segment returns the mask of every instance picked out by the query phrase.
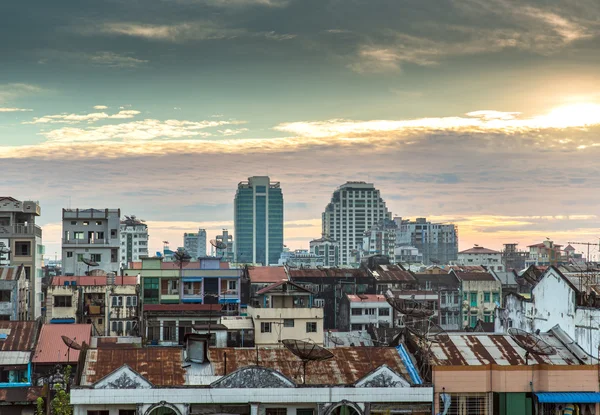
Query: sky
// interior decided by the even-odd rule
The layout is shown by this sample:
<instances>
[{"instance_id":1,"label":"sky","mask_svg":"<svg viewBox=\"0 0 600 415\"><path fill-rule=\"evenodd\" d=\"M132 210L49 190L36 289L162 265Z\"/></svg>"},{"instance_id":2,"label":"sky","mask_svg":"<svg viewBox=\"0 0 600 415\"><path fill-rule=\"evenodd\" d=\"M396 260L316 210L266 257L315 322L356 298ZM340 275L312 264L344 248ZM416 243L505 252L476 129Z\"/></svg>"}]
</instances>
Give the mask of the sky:
<instances>
[{"instance_id":1,"label":"sky","mask_svg":"<svg viewBox=\"0 0 600 415\"><path fill-rule=\"evenodd\" d=\"M458 223L461 250L476 244L498 249L508 241L524 246L549 238L558 243L598 241L600 190L600 3L596 0L143 0L54 1L34 0L27 2L4 2L0 8L0 38L12 40L0 44L0 195L40 201L47 258L60 257L61 208L120 208L123 215L136 215L149 225L151 252L161 249L164 240L181 247L184 233L206 227L210 240L223 228L233 229L233 201L237 183L255 175L267 175L281 183L285 202L285 244L291 248L308 248L308 241L321 235L321 214L336 187L351 179L374 183L395 216Z\"/></svg>"}]
</instances>

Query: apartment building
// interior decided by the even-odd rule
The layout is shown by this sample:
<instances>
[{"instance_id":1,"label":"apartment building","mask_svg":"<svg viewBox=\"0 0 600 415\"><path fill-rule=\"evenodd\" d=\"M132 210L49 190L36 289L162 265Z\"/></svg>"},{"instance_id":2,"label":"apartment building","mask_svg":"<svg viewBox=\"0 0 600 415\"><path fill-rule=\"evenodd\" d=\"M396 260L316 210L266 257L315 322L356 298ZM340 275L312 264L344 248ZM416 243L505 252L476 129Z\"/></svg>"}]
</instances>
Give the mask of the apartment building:
<instances>
[{"instance_id":1,"label":"apartment building","mask_svg":"<svg viewBox=\"0 0 600 415\"><path fill-rule=\"evenodd\" d=\"M120 221L120 245L121 265L125 268L129 262L140 261L140 257L144 256L148 256L148 246L149 238L147 225L141 220L137 219L137 217L132 215L133 216L126 216L125 219Z\"/></svg>"},{"instance_id":2,"label":"apartment building","mask_svg":"<svg viewBox=\"0 0 600 415\"><path fill-rule=\"evenodd\" d=\"M42 243L42 229L34 223L41 214L41 208L39 203L35 201L20 201L10 197L0 197L0 248L10 251L0 255L1 265L24 266L25 278L30 281L29 297L27 301L28 307L28 318L34 319L40 317L42 313L41 305L43 300L42 284L44 247Z\"/></svg>"},{"instance_id":3,"label":"apartment building","mask_svg":"<svg viewBox=\"0 0 600 415\"><path fill-rule=\"evenodd\" d=\"M280 281L257 292L258 304L247 309L248 316L252 317L254 322L255 345L259 347L274 347L280 345L281 340L290 339L307 340L319 345L323 345L323 308L314 306L313 293L297 284L289 281Z\"/></svg>"},{"instance_id":4,"label":"apartment building","mask_svg":"<svg viewBox=\"0 0 600 415\"><path fill-rule=\"evenodd\" d=\"M394 311L386 300L384 295L376 294L368 294L350 295L346 294L342 300L339 317L340 321L339 326L341 331L349 331L366 330L370 326L378 328L386 327L390 328L395 326L394 321Z\"/></svg>"},{"instance_id":5,"label":"apartment building","mask_svg":"<svg viewBox=\"0 0 600 415\"><path fill-rule=\"evenodd\" d=\"M120 235L120 209L63 209L62 216L63 237L62 242L62 273L68 276L85 275L88 270L98 269L107 273L112 272L119 275L121 262L120 249L121 244ZM88 259L99 265L91 267L83 261Z\"/></svg>"},{"instance_id":6,"label":"apartment building","mask_svg":"<svg viewBox=\"0 0 600 415\"><path fill-rule=\"evenodd\" d=\"M423 263L427 265L432 264L447 264L457 259L458 247L458 231L455 224L432 223L425 218L418 218L414 221L400 217L395 217L394 220L398 227L396 233L396 247L406 246L415 247L423 256Z\"/></svg>"},{"instance_id":7,"label":"apartment building","mask_svg":"<svg viewBox=\"0 0 600 415\"><path fill-rule=\"evenodd\" d=\"M450 273L454 275L461 283L462 300L462 327L469 327L473 328L477 324L478 320L488 323L494 322L494 317L495 309L501 307L502 289L501 281L497 280L493 275L487 272L464 272L452 270Z\"/></svg>"},{"instance_id":8,"label":"apartment building","mask_svg":"<svg viewBox=\"0 0 600 415\"><path fill-rule=\"evenodd\" d=\"M500 252L477 245L473 246L475 247L459 252L457 257L456 264L467 266L480 265L491 271L504 271L504 266L502 260L502 253Z\"/></svg>"},{"instance_id":9,"label":"apartment building","mask_svg":"<svg viewBox=\"0 0 600 415\"><path fill-rule=\"evenodd\" d=\"M7 320L14 321L21 320L19 321L31 320L29 317L29 295L30 281L26 277L24 267L23 265L20 266L0 266L0 321L5 321Z\"/></svg>"},{"instance_id":10,"label":"apartment building","mask_svg":"<svg viewBox=\"0 0 600 415\"><path fill-rule=\"evenodd\" d=\"M207 234L205 229L199 229L198 232L192 233L184 233L183 242L183 247L186 252L194 259L201 257L205 257L207 254Z\"/></svg>"},{"instance_id":11,"label":"apartment building","mask_svg":"<svg viewBox=\"0 0 600 415\"><path fill-rule=\"evenodd\" d=\"M323 258L323 267L338 267L340 262L339 243L325 235L321 236L323 237L317 239L311 240L309 244L311 252L315 255Z\"/></svg>"},{"instance_id":12,"label":"apartment building","mask_svg":"<svg viewBox=\"0 0 600 415\"><path fill-rule=\"evenodd\" d=\"M372 226L364 233L363 240L361 247L361 256L378 255L386 256L389 260L393 261L395 258L396 234L397 227L396 223L388 219L384 219L384 220Z\"/></svg>"}]
</instances>

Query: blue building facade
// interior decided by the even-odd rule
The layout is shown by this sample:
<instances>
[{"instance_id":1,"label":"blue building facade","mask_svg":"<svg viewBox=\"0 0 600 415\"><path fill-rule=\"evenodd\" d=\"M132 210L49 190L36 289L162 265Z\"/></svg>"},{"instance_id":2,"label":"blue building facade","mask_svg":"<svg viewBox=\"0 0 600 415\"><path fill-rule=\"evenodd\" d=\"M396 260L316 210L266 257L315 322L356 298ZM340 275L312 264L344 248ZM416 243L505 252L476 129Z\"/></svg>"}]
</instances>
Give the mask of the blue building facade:
<instances>
[{"instance_id":1,"label":"blue building facade","mask_svg":"<svg viewBox=\"0 0 600 415\"><path fill-rule=\"evenodd\" d=\"M271 182L269 177L265 176L249 177L248 182L240 182L234 200L235 256L235 263L249 263L266 265L277 264L283 248L283 195L279 182Z\"/></svg>"}]
</instances>

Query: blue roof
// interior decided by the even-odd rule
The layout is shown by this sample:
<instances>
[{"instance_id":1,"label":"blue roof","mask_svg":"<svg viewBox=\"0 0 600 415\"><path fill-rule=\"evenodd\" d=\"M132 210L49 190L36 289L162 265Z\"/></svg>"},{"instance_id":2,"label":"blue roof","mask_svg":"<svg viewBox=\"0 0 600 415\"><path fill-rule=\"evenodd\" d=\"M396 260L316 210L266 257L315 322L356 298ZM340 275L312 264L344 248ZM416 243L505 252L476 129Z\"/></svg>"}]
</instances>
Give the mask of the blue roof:
<instances>
[{"instance_id":1,"label":"blue roof","mask_svg":"<svg viewBox=\"0 0 600 415\"><path fill-rule=\"evenodd\" d=\"M535 394L537 398L540 403L600 403L600 392L541 392Z\"/></svg>"}]
</instances>

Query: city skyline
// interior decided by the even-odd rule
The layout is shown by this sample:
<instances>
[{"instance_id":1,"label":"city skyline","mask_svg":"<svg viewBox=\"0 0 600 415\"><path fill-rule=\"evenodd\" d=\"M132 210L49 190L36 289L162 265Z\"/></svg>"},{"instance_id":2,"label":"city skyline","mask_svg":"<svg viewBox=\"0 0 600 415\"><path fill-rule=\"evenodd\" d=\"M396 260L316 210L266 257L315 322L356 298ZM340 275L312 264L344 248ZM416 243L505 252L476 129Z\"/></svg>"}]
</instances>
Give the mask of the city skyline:
<instances>
[{"instance_id":1,"label":"city skyline","mask_svg":"<svg viewBox=\"0 0 600 415\"><path fill-rule=\"evenodd\" d=\"M0 17L0 36L20 41L1 44L3 76L0 82L0 164L3 195L41 202L46 259L60 251L60 209L113 206L147 220L151 237L150 253L161 248L163 239L177 245L182 233L206 227L209 240L226 228L233 230L232 199L238 182L249 176L269 175L286 189L285 243L292 248L307 248L309 240L320 237L320 216L334 188L347 181L374 182L394 215L458 224L460 250L478 244L499 250L503 242L519 242L521 247L549 238L561 243L574 240L596 242L600 232L598 213L600 178L598 163L600 120L599 3L594 0L545 2L533 0L516 3L505 0L341 2L337 0L177 0L177 7L163 0L146 3L102 1L74 6L67 0L53 1L53 7L38 1L9 3Z\"/></svg>"}]
</instances>

